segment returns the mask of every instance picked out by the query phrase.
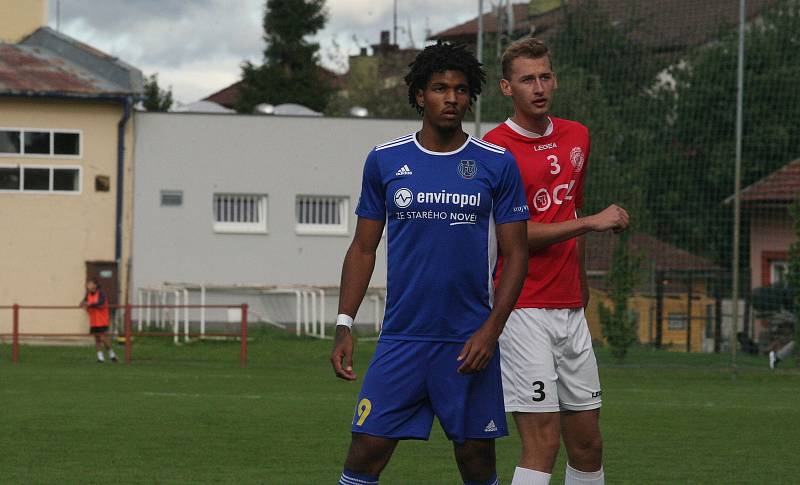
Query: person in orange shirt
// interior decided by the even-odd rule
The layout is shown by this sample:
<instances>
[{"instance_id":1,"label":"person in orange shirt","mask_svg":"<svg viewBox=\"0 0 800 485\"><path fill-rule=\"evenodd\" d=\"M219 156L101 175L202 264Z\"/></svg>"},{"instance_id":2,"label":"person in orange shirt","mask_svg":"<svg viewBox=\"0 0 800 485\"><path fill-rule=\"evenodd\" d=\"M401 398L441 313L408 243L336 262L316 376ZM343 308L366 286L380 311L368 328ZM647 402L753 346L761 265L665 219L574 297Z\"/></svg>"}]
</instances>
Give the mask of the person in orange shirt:
<instances>
[{"instance_id":1,"label":"person in orange shirt","mask_svg":"<svg viewBox=\"0 0 800 485\"><path fill-rule=\"evenodd\" d=\"M86 294L79 306L85 308L89 316L90 324L90 333L94 336L97 355L97 361L101 363L105 362L103 347L107 350L111 361L117 362L117 356L112 347L107 334L109 327L109 307L107 295L100 287L96 278L89 278L86 283Z\"/></svg>"}]
</instances>

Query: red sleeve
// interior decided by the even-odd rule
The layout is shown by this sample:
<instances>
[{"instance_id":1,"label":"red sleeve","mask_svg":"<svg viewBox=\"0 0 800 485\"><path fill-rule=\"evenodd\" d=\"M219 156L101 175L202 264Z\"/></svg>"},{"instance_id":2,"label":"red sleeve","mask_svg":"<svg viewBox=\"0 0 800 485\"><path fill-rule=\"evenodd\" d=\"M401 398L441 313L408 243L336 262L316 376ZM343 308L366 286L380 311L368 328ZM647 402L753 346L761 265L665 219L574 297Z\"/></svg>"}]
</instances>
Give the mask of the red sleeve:
<instances>
[{"instance_id":1,"label":"red sleeve","mask_svg":"<svg viewBox=\"0 0 800 485\"><path fill-rule=\"evenodd\" d=\"M483 137L483 140L490 143L506 148L509 148L507 143L505 142L505 138L501 136L500 129L499 126L487 132Z\"/></svg>"}]
</instances>

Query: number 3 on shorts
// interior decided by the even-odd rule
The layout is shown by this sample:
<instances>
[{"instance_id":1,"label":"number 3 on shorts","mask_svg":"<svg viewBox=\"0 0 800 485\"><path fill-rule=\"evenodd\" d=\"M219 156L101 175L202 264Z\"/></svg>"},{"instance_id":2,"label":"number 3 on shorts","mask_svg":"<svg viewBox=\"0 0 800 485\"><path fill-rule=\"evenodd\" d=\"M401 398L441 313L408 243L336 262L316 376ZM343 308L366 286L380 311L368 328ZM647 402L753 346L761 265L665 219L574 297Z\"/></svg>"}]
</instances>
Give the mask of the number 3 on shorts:
<instances>
[{"instance_id":1,"label":"number 3 on shorts","mask_svg":"<svg viewBox=\"0 0 800 485\"><path fill-rule=\"evenodd\" d=\"M358 420L356 425L361 426L364 422L370 413L371 409L371 403L368 399L364 398L358 404L356 409Z\"/></svg>"},{"instance_id":2,"label":"number 3 on shorts","mask_svg":"<svg viewBox=\"0 0 800 485\"><path fill-rule=\"evenodd\" d=\"M540 402L544 400L546 396L545 392L543 391L544 387L544 383L541 381L536 381L532 383L533 387L534 393L532 399L535 402Z\"/></svg>"}]
</instances>

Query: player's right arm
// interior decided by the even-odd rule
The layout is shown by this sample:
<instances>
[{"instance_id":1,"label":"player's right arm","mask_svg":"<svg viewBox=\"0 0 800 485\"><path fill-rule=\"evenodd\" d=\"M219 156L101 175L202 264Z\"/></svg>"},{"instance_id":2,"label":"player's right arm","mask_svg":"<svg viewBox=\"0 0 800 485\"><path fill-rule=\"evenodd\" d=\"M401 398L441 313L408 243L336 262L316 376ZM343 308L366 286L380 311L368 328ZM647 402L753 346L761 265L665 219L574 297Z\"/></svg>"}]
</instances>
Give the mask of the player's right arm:
<instances>
[{"instance_id":1,"label":"player's right arm","mask_svg":"<svg viewBox=\"0 0 800 485\"><path fill-rule=\"evenodd\" d=\"M356 228L354 238L345 256L341 275L339 307L338 313L347 315L354 318L366 292L374 269L377 248L380 242L384 226L384 221L359 217ZM351 329L343 325L337 325L331 361L336 376L346 380L356 380L356 375L353 371L353 342Z\"/></svg>"},{"instance_id":2,"label":"player's right arm","mask_svg":"<svg viewBox=\"0 0 800 485\"><path fill-rule=\"evenodd\" d=\"M629 222L629 215L622 207L613 204L596 214L567 221L555 223L541 223L528 221L527 226L528 246L530 251L536 251L555 243L561 242L590 232L603 232L609 230L620 232L628 228Z\"/></svg>"}]
</instances>

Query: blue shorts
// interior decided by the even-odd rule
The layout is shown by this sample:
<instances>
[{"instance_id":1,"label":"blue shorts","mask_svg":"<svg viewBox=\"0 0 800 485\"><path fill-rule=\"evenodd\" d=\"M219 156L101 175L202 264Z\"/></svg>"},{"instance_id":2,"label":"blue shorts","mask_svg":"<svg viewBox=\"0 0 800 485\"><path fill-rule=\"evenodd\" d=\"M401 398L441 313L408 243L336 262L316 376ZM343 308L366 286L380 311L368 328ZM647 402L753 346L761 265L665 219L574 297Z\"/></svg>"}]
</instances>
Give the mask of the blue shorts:
<instances>
[{"instance_id":1,"label":"blue shorts","mask_svg":"<svg viewBox=\"0 0 800 485\"><path fill-rule=\"evenodd\" d=\"M491 439L508 435L504 409L499 347L486 368L480 372L472 374L459 374L457 370L461 363L456 360L464 343L415 341L380 340L365 377L354 415L352 431L392 439L428 439L435 414L448 438L459 443L469 439Z\"/></svg>"}]
</instances>

